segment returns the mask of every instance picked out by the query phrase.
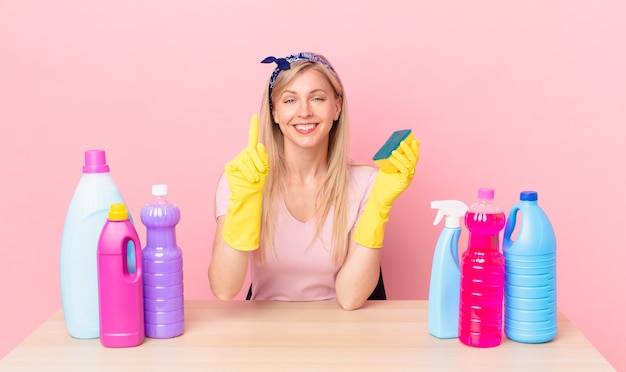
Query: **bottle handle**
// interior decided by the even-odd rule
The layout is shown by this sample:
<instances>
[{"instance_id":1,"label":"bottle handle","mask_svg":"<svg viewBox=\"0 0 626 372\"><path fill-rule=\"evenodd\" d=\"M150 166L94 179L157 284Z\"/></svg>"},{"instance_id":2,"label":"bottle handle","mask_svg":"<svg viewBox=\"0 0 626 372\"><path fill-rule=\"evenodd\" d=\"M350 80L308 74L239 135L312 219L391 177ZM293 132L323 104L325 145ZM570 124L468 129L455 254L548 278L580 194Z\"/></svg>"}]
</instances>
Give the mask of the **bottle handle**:
<instances>
[{"instance_id":1,"label":"bottle handle","mask_svg":"<svg viewBox=\"0 0 626 372\"><path fill-rule=\"evenodd\" d=\"M142 252L140 242L137 236L128 235L123 242L123 256L125 257L123 267L124 265L123 271L125 276L127 276L130 281L135 281L140 277L142 270ZM133 255L131 258L129 255L130 245L131 241L133 244Z\"/></svg>"},{"instance_id":2,"label":"bottle handle","mask_svg":"<svg viewBox=\"0 0 626 372\"><path fill-rule=\"evenodd\" d=\"M517 217L517 213L520 208L516 204L511 210L507 219L504 231L503 238L503 246L510 246L514 241L510 239L515 228Z\"/></svg>"},{"instance_id":3,"label":"bottle handle","mask_svg":"<svg viewBox=\"0 0 626 372\"><path fill-rule=\"evenodd\" d=\"M459 228L453 232L453 236L451 240L451 253L456 269L460 271L461 267L459 257L459 251L458 246L459 238L461 233L461 229Z\"/></svg>"}]
</instances>

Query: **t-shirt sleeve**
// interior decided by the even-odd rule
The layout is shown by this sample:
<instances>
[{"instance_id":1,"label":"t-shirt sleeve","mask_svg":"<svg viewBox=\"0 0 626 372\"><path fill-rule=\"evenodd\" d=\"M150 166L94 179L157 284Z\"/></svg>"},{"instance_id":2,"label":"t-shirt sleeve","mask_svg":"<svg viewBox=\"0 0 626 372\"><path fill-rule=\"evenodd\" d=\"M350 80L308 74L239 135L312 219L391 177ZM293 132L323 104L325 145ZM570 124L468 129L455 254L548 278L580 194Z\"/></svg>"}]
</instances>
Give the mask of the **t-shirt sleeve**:
<instances>
[{"instance_id":1,"label":"t-shirt sleeve","mask_svg":"<svg viewBox=\"0 0 626 372\"><path fill-rule=\"evenodd\" d=\"M369 198L377 173L376 169L372 167L368 167L368 171L364 173L364 178L363 182L365 189L361 202L359 210L359 218L360 218L366 203Z\"/></svg>"},{"instance_id":2,"label":"t-shirt sleeve","mask_svg":"<svg viewBox=\"0 0 626 372\"><path fill-rule=\"evenodd\" d=\"M355 227L363 211L368 199L374 183L377 172L377 169L373 167L364 165L362 166L356 166L354 174L355 182L355 191L354 195L357 196L358 210L352 228Z\"/></svg>"},{"instance_id":3,"label":"t-shirt sleeve","mask_svg":"<svg viewBox=\"0 0 626 372\"><path fill-rule=\"evenodd\" d=\"M230 189L225 173L222 173L218 182L215 194L215 216L216 220L219 217L227 214L229 200L230 194Z\"/></svg>"}]
</instances>

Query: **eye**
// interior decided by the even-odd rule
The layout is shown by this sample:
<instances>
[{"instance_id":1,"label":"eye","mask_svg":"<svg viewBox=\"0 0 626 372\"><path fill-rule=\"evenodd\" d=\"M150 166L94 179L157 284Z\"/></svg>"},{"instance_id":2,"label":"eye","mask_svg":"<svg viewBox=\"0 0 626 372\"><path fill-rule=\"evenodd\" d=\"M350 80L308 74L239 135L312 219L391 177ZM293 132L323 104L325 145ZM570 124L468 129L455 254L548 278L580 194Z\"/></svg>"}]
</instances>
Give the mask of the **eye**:
<instances>
[{"instance_id":1,"label":"eye","mask_svg":"<svg viewBox=\"0 0 626 372\"><path fill-rule=\"evenodd\" d=\"M314 101L321 102L325 101L325 98L321 97L314 97L312 100Z\"/></svg>"},{"instance_id":2,"label":"eye","mask_svg":"<svg viewBox=\"0 0 626 372\"><path fill-rule=\"evenodd\" d=\"M287 104L295 102L296 101L292 98L288 98L287 100L286 98L283 102Z\"/></svg>"}]
</instances>

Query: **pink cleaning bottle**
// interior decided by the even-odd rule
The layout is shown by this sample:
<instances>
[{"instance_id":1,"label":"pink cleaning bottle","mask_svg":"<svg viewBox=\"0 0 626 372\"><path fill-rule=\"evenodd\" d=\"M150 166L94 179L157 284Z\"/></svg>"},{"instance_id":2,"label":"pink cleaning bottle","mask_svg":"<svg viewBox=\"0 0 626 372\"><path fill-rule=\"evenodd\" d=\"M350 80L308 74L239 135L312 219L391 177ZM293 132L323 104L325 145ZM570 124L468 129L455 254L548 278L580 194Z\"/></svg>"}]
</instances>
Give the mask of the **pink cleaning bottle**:
<instances>
[{"instance_id":1,"label":"pink cleaning bottle","mask_svg":"<svg viewBox=\"0 0 626 372\"><path fill-rule=\"evenodd\" d=\"M111 204L107 220L100 235L97 252L99 309L100 327L100 339L103 346L113 348L137 346L143 342L145 333L144 328L143 293L141 247L137 232L130 221L125 204L121 203ZM130 249L135 250L133 255L127 254ZM136 261L129 264L130 257Z\"/></svg>"},{"instance_id":2,"label":"pink cleaning bottle","mask_svg":"<svg viewBox=\"0 0 626 372\"><path fill-rule=\"evenodd\" d=\"M478 192L478 201L471 205L465 216L465 224L469 231L468 247L462 256L459 320L459 340L465 345L477 347L493 347L501 344L502 334L503 304L504 288L504 258L499 246L499 234L505 224L505 215L494 201L494 189L481 188Z\"/></svg>"}]
</instances>

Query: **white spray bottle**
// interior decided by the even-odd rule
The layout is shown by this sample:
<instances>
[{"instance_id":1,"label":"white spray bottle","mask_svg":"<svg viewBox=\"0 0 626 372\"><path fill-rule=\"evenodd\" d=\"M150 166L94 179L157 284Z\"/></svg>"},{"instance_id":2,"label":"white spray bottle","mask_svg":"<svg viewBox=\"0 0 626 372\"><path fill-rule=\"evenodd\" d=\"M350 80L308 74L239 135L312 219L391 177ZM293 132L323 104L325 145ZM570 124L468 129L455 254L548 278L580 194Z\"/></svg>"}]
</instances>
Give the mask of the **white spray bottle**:
<instances>
[{"instance_id":1,"label":"white spray bottle","mask_svg":"<svg viewBox=\"0 0 626 372\"><path fill-rule=\"evenodd\" d=\"M438 338L454 338L458 336L460 288L460 267L458 253L458 243L461 231L461 220L468 209L465 203L455 200L431 201L431 208L439 210L433 224L437 225L445 215L445 226L438 239L434 254L430 282L428 304L428 330L430 334Z\"/></svg>"}]
</instances>

